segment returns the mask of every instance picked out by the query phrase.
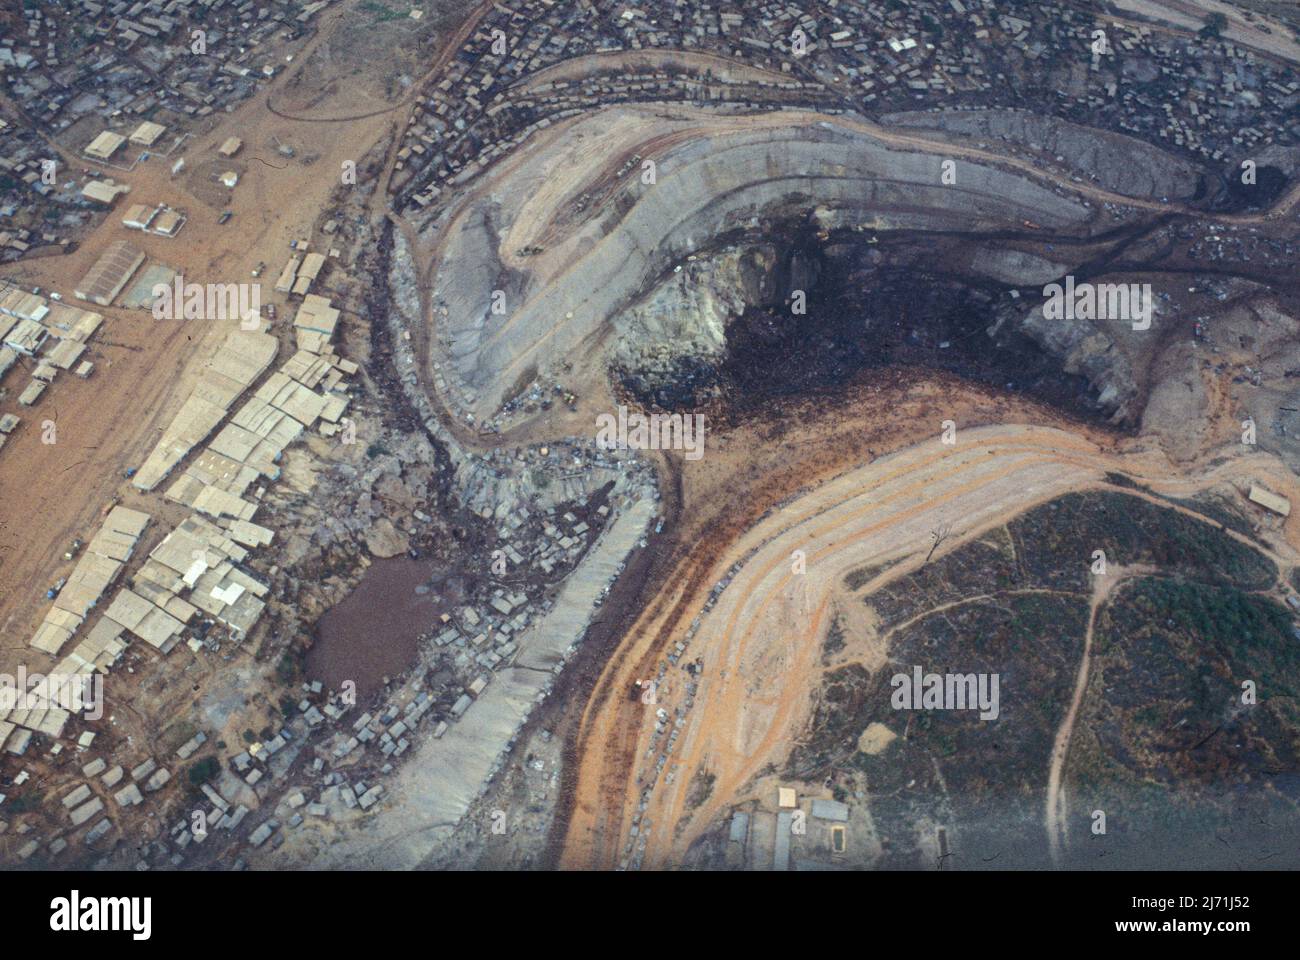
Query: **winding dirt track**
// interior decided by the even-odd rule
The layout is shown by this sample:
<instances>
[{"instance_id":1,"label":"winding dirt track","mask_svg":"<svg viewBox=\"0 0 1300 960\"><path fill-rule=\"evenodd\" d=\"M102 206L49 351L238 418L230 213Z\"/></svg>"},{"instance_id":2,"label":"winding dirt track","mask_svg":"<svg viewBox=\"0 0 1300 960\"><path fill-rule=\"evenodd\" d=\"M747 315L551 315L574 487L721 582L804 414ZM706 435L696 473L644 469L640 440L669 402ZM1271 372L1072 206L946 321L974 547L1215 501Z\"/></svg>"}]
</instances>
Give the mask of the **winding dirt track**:
<instances>
[{"instance_id":1,"label":"winding dirt track","mask_svg":"<svg viewBox=\"0 0 1300 960\"><path fill-rule=\"evenodd\" d=\"M1062 777L1078 712L1088 685L1091 652L1098 614L1114 591L1128 578L1150 572L1149 568L1135 567L1125 568L1112 567L1107 574L1095 577L1089 604L1089 616L1085 632L1084 644L1071 701L1054 740L1048 777L1045 822L1052 862L1059 863L1062 846L1068 839L1068 803L1066 793L1062 786Z\"/></svg>"},{"instance_id":2,"label":"winding dirt track","mask_svg":"<svg viewBox=\"0 0 1300 960\"><path fill-rule=\"evenodd\" d=\"M1162 493L1185 496L1242 472L1242 463L1229 459L1210 469L1183 476L1162 456L1149 450L1108 451L1080 436L1053 428L1012 425L965 431L955 446L944 446L936 439L859 468L821 486L756 525L716 558L707 576L685 589L670 582L666 593L681 593L665 614L644 618L606 669L582 723L578 784L562 863L573 868L612 868L625 858L631 822L655 763L648 757L657 707L671 714L685 702L685 674L670 670L659 690L659 704L649 708L624 696L636 679L653 675L660 658L683 638L685 624L702 611L706 592L739 560L744 564L701 624L683 659L703 658L702 678L673 753L650 793L638 836L646 841L644 867L678 866L689 847L771 763L780 764L807 716L818 675L817 658L833 591L849 569L905 557L874 585L878 586L918 568L929 545L928 531L951 525L945 552L1036 505L1073 490L1104 486L1107 471L1124 472ZM1250 472L1295 498L1300 489L1285 467L1267 457L1251 457ZM696 770L705 768L715 777L711 794L692 808L687 798ZM792 570L792 551L806 552L807 574ZM1281 544L1287 562L1295 562L1294 543Z\"/></svg>"}]
</instances>

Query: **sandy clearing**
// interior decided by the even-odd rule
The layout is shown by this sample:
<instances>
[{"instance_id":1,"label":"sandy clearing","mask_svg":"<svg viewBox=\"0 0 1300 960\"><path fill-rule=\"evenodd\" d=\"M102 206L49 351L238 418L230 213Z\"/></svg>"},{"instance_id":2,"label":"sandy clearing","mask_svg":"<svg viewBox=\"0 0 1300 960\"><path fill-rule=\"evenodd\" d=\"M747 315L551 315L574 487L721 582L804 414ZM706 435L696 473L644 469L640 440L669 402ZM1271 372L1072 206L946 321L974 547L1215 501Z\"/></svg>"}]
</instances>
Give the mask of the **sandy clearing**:
<instances>
[{"instance_id":1,"label":"sandy clearing","mask_svg":"<svg viewBox=\"0 0 1300 960\"><path fill-rule=\"evenodd\" d=\"M114 496L157 517L167 508L161 497L138 497L122 474L142 459L191 390L199 365L213 354L233 325L219 322L154 321L145 311L103 308L107 321L91 342L86 356L98 367L88 382L63 373L33 409L18 408L15 397L26 381L20 370L5 377L10 396L0 401L0 413L15 412L25 421L0 455L0 603L0 669L47 659L25 645L45 610L44 589L72 566L61 559L69 541L90 531L102 507ZM199 127L181 151L192 169L173 179L168 157L107 173L133 189L72 254L28 260L6 267L4 276L62 292L70 304L73 285L108 244L121 238L197 282L249 282L252 266L265 260L262 303L275 303L283 317L286 298L271 291L271 282L290 252L288 241L308 235L328 203L341 163L388 133L384 116L350 125L346 139L332 126L285 120L271 112L265 101L296 75L290 71L273 80L268 91ZM215 147L232 134L246 141L240 160L257 155L274 158L275 165L252 161L223 206L235 214L224 227L216 223L222 208L204 200L214 194L196 169L215 156ZM125 229L119 222L128 204L160 202L185 210L190 220L172 240ZM287 161L274 155L273 135L294 146L299 158ZM57 444L40 443L40 423L47 418L57 423ZM324 28L307 49L325 40ZM76 158L76 168L96 165Z\"/></svg>"}]
</instances>

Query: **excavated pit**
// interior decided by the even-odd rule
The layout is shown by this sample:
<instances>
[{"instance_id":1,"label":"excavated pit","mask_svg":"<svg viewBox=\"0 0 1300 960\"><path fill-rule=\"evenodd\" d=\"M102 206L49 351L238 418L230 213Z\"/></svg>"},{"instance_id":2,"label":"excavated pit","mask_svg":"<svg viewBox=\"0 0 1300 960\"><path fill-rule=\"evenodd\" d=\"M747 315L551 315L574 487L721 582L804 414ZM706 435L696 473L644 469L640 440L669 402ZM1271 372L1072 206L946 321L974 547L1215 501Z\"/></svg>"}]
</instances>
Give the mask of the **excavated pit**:
<instances>
[{"instance_id":1,"label":"excavated pit","mask_svg":"<svg viewBox=\"0 0 1300 960\"><path fill-rule=\"evenodd\" d=\"M1230 169L1224 176L1224 187L1212 208L1222 212L1247 212L1267 209L1284 193L1290 182L1285 173L1276 166L1268 165L1256 168L1254 182L1244 182L1243 170Z\"/></svg>"},{"instance_id":2,"label":"excavated pit","mask_svg":"<svg viewBox=\"0 0 1300 960\"><path fill-rule=\"evenodd\" d=\"M1007 319L1016 303L1010 296L1012 286L959 270L945 270L941 261L924 270L929 240L895 237L882 244L877 238L854 231L819 232L805 224L789 225L788 242L743 245L740 258L771 263L766 276L735 294L745 305L725 323L725 342L712 354L686 352L651 366L615 363L614 379L643 407L675 412L720 408L732 422L775 411L784 401L829 394L879 377L883 371L901 368L940 370L985 385L1025 394L1077 416L1100 420L1108 413L1086 377L1064 371L1062 363ZM803 291L806 307L802 314L795 310L796 291ZM757 285L764 295L752 296Z\"/></svg>"}]
</instances>

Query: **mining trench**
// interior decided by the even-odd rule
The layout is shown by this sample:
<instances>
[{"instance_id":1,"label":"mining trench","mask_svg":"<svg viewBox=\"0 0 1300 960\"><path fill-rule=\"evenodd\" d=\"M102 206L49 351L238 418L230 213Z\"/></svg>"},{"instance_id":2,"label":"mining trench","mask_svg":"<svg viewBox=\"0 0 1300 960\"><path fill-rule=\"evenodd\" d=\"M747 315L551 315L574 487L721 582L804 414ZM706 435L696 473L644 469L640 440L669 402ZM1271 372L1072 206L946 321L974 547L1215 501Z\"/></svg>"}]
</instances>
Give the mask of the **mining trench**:
<instances>
[{"instance_id":1,"label":"mining trench","mask_svg":"<svg viewBox=\"0 0 1300 960\"><path fill-rule=\"evenodd\" d=\"M732 425L758 420L779 423L782 411L794 402L835 401L865 385L925 376L937 370L996 393L1016 392L1055 408L1067 420L1102 422L1095 391L1083 377L1063 375L1058 363L1024 334L1006 334L991 342L985 331L996 322L995 300L1016 286L932 267L924 271L889 261L900 250L920 260L927 243L956 237L967 243L1001 239L1047 245L1043 235L1010 230L984 235L938 231L894 232L869 245L861 234L836 233L821 239L804 229L783 250L777 290L788 290L795 277L808 281L807 315L793 317L784 302L752 305L728 325L725 357L717 365L685 363L667 383L646 384L624 375L621 386L643 406L681 412L707 409ZM635 623L653 605L658 616L670 599L660 591L681 563L690 585L676 603L643 663L654 665L680 622L696 610L700 584L691 579L705 576L713 559L753 517L717 519L698 543L677 540L682 504L681 463L667 457L659 464L665 529L646 549L635 551L546 702L527 721L511 757L515 761L534 730L550 729L563 740L560 793L539 868L559 866L573 813L581 756L595 750L608 756L607 766L633 769L638 724L619 725L627 742L596 744L583 742L583 718L623 692L601 682ZM373 356L372 374L388 405L385 420L394 430L426 432L397 379L385 315L390 306L383 280L373 284L368 302ZM1173 272L1168 269L1118 260L1125 251L1180 216L1172 213L1138 224L1127 224L1087 238L1051 238L1052 245L1104 248L1072 271L1079 278L1112 273L1119 267L1137 272ZM429 435L439 457L439 509L456 511L446 448ZM380 246L373 276L386 277L393 246L390 225ZM1160 260L1179 245L1174 240L1154 258ZM645 712L639 704L628 703L619 712ZM1248 272L1189 268L1186 273ZM610 810L624 798L609 795Z\"/></svg>"},{"instance_id":2,"label":"mining trench","mask_svg":"<svg viewBox=\"0 0 1300 960\"><path fill-rule=\"evenodd\" d=\"M616 372L617 386L641 406L679 412L722 412L724 424L770 420L776 425L788 406L823 398L831 404L869 384L942 373L957 377L993 397L1017 394L1048 407L1061 421L1083 423L1116 437L1134 428L1116 432L1096 403L1096 391L1083 377L1064 375L1059 363L1024 334L1005 335L992 342L985 333L996 319L992 304L1017 286L932 268L922 271L886 262L878 252L886 243L867 245L862 237L809 238L806 233L783 251L777 291L788 291L795 274L811 279L806 316L793 316L787 303L769 302L748 307L727 325L725 355L717 364L685 358L673 373L655 380L625 370ZM599 643L584 647L583 682L564 688L564 698L582 696L583 714L568 713L560 803L548 837L545 865L560 864L566 842L585 846L585 838L567 836L573 820L580 757L602 755L599 798L586 797L610 817L634 800L629 779L636 763L642 706L632 701L619 706L609 742L587 743L583 723L624 691L605 680L621 658L618 636L603 635ZM667 563L653 568L661 586L670 573L688 585L675 603L665 590L645 613L654 621L666 615L648 646L642 643L638 669L650 674L683 621L699 610L700 579L743 526L732 519L715 522L689 550L676 544L680 570ZM1050 243L1104 249L1068 272L1082 278L1112 274L1118 269L1140 273L1224 274L1249 277L1262 269L1260 265L1171 268L1120 259L1135 245L1182 217L1172 214L1106 231L1105 238L1050 238ZM919 246L920 232L890 233L887 247ZM1179 250L1183 239L1173 238L1151 258L1159 261ZM1049 238L1015 232L1005 238L1047 245ZM598 833L619 828L597 815L593 822ZM968 234L928 232L929 238L960 236L966 242L979 242ZM850 248L827 254L837 242ZM636 595L646 595L638 577Z\"/></svg>"},{"instance_id":3,"label":"mining trench","mask_svg":"<svg viewBox=\"0 0 1300 960\"><path fill-rule=\"evenodd\" d=\"M559 675L550 698L530 716L513 752L521 751L535 729L549 729L563 740L560 786L554 816L536 869L558 870L576 796L580 752L586 747L579 736L585 708L597 709L610 691L597 687L606 665L649 602L658 595L668 575L694 545L683 544L678 537L683 499L681 464L674 457L663 456L658 463L662 531L630 558L624 574L617 579L598 617L593 620L574 658Z\"/></svg>"},{"instance_id":4,"label":"mining trench","mask_svg":"<svg viewBox=\"0 0 1300 960\"><path fill-rule=\"evenodd\" d=\"M385 221L375 252L370 276L375 279L369 284L366 296L366 308L369 325L372 362L369 366L370 375L375 382L383 402L381 406L386 425L403 432L423 434L434 448L439 479L439 505L447 505L452 477L452 467L449 454L444 444L428 430L407 397L398 377L392 351L391 332L385 318L393 309L387 281L393 250L393 223Z\"/></svg>"}]
</instances>

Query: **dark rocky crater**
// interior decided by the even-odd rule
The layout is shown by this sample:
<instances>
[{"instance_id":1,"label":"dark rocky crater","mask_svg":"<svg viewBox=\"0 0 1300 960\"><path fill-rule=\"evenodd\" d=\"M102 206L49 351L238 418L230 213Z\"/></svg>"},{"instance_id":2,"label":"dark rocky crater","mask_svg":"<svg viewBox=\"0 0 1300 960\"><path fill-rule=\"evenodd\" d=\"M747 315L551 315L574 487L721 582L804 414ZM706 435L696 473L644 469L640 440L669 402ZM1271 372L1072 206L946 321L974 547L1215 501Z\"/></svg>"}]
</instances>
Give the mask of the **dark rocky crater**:
<instances>
[{"instance_id":1,"label":"dark rocky crater","mask_svg":"<svg viewBox=\"0 0 1300 960\"><path fill-rule=\"evenodd\" d=\"M729 236L665 276L652 292L618 320L624 336L615 354L612 373L619 385L644 407L683 413L720 402L729 416L742 417L781 405L784 400L833 392L869 380L888 367L939 369L980 384L1021 393L1089 418L1111 418L1116 406L1101 399L1106 383L1094 383L1045 346L1019 321L1028 308L1041 305L1041 285L1064 267L980 238L953 239L895 233L881 236L867 231L819 230L814 222L779 225L763 238Z\"/></svg>"}]
</instances>

